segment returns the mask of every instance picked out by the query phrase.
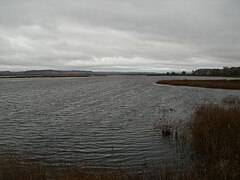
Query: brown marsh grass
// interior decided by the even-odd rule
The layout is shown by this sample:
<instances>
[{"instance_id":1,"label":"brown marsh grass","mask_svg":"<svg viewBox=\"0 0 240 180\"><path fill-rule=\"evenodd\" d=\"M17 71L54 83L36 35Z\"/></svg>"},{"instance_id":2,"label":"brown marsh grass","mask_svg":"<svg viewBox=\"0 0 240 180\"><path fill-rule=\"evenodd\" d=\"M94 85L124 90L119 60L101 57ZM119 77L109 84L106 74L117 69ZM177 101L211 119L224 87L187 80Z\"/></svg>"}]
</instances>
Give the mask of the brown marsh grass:
<instances>
[{"instance_id":1,"label":"brown marsh grass","mask_svg":"<svg viewBox=\"0 0 240 180\"><path fill-rule=\"evenodd\" d=\"M193 150L201 154L203 158L204 162L205 174L206 179L240 179L240 107L238 106L230 107L226 108L216 105L211 104L209 105L203 105L197 109L189 126L191 134L191 138L192 146Z\"/></svg>"},{"instance_id":2,"label":"brown marsh grass","mask_svg":"<svg viewBox=\"0 0 240 180\"><path fill-rule=\"evenodd\" d=\"M224 103L228 105L239 106L240 106L240 97L231 95L226 97L221 101Z\"/></svg>"},{"instance_id":3,"label":"brown marsh grass","mask_svg":"<svg viewBox=\"0 0 240 180\"><path fill-rule=\"evenodd\" d=\"M160 80L162 81L158 81L157 84L165 84L179 86L186 86L199 87L210 88L227 89L240 89L240 80Z\"/></svg>"},{"instance_id":4,"label":"brown marsh grass","mask_svg":"<svg viewBox=\"0 0 240 180\"><path fill-rule=\"evenodd\" d=\"M28 179L31 180L35 179L38 180L45 179L46 177L46 173L45 175L44 168L39 164L34 162L29 159L25 159L21 158L15 154L10 151L3 151L5 152L1 152L0 159L0 179L3 180L7 179L8 180L13 180L17 179L22 180Z\"/></svg>"},{"instance_id":5,"label":"brown marsh grass","mask_svg":"<svg viewBox=\"0 0 240 180\"><path fill-rule=\"evenodd\" d=\"M49 179L54 180L178 180L182 180L189 179L187 180L199 179L197 175L194 171L179 173L174 172L172 168L168 167L163 168L153 167L150 169L144 169L132 171L125 169L110 169L98 168L100 169L83 168L75 166L65 166L59 167L48 165L44 165L39 163L33 162L28 159L22 158L10 152L8 152L0 155L0 180L45 180Z\"/></svg>"}]
</instances>

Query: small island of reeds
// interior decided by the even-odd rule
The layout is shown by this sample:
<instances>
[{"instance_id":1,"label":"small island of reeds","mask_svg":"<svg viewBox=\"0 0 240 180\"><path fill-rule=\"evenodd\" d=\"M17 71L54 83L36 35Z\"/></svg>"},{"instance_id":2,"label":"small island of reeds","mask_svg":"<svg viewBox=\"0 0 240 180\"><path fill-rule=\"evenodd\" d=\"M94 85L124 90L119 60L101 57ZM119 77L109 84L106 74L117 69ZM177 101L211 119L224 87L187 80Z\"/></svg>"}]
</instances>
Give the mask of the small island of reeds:
<instances>
[{"instance_id":1,"label":"small island of reeds","mask_svg":"<svg viewBox=\"0 0 240 180\"><path fill-rule=\"evenodd\" d=\"M240 88L240 80L188 80L184 79L186 80L162 80L157 82L157 84L163 84L179 86L184 86L199 87L208 88L225 89L234 89L239 90Z\"/></svg>"}]
</instances>

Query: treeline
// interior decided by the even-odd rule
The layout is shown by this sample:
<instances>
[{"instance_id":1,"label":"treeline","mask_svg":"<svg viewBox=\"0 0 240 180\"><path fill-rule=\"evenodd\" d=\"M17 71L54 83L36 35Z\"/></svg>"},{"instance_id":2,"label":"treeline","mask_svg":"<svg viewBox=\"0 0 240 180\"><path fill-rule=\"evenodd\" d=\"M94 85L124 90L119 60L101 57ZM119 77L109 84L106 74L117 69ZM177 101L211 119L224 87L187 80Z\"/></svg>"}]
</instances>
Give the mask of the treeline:
<instances>
[{"instance_id":1,"label":"treeline","mask_svg":"<svg viewBox=\"0 0 240 180\"><path fill-rule=\"evenodd\" d=\"M240 67L224 67L221 69L199 69L192 72L192 75L199 76L213 76L230 77L240 77Z\"/></svg>"},{"instance_id":2,"label":"treeline","mask_svg":"<svg viewBox=\"0 0 240 180\"><path fill-rule=\"evenodd\" d=\"M211 76L228 77L240 77L240 67L224 67L221 69L209 69L211 68L201 69L193 70L192 72L188 72L184 71L180 72L173 72L175 71L164 73L166 74L152 74L155 75L161 76L159 75L165 76L163 75L172 76Z\"/></svg>"}]
</instances>

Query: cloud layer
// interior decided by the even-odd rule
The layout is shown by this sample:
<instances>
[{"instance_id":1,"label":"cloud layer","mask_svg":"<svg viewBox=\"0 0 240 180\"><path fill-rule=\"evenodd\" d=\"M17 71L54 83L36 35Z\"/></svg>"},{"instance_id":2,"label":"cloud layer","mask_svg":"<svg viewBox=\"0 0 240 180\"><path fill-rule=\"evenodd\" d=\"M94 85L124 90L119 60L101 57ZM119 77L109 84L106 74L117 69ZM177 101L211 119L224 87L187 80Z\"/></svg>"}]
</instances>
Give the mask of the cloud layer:
<instances>
[{"instance_id":1,"label":"cloud layer","mask_svg":"<svg viewBox=\"0 0 240 180\"><path fill-rule=\"evenodd\" d=\"M15 0L0 0L0 70L56 69L72 69L105 71L153 71L157 72L173 70L179 71L207 67L240 66L240 1L236 0L185 0L181 1L175 0L90 0L71 0L67 1L61 0L27 0L23 1Z\"/></svg>"}]
</instances>

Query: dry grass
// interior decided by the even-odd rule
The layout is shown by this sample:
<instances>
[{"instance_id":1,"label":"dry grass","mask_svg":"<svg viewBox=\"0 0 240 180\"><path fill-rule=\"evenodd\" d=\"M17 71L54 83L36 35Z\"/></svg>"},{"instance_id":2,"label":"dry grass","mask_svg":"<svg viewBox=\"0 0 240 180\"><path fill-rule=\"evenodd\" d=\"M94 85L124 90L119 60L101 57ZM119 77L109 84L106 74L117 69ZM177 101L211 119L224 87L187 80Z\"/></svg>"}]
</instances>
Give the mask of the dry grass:
<instances>
[{"instance_id":1,"label":"dry grass","mask_svg":"<svg viewBox=\"0 0 240 180\"><path fill-rule=\"evenodd\" d=\"M160 80L162 81L158 81L157 84L166 84L178 86L187 86L198 87L211 88L228 89L240 89L240 80Z\"/></svg>"},{"instance_id":2,"label":"dry grass","mask_svg":"<svg viewBox=\"0 0 240 180\"><path fill-rule=\"evenodd\" d=\"M40 163L34 162L28 159L22 158L12 153L5 153L0 155L0 180L43 180L47 179L66 180L150 180L154 179L159 180L194 180L201 179L199 176L198 169L194 170L190 170L186 172L177 172L171 167L156 167L137 169L133 170L127 169L107 169L101 168L99 169L83 168L75 166L63 166L59 167L48 165L44 165Z\"/></svg>"},{"instance_id":3,"label":"dry grass","mask_svg":"<svg viewBox=\"0 0 240 180\"><path fill-rule=\"evenodd\" d=\"M44 170L43 167L36 163L35 163L29 159L24 159L17 156L13 153L9 151L7 152L3 152L0 156L0 179L3 180L7 179L8 180L16 180L14 179L23 180L36 180L34 179L39 180L46 179L46 175Z\"/></svg>"},{"instance_id":4,"label":"dry grass","mask_svg":"<svg viewBox=\"0 0 240 180\"><path fill-rule=\"evenodd\" d=\"M239 106L229 107L231 108L225 108L218 105L204 105L198 108L195 113L192 121L189 127L191 132L192 137L191 141L192 141L193 150L201 154L204 160L205 164L205 175L206 179L240 179L240 110Z\"/></svg>"},{"instance_id":5,"label":"dry grass","mask_svg":"<svg viewBox=\"0 0 240 180\"><path fill-rule=\"evenodd\" d=\"M120 169L92 169L76 167L74 166L56 167L48 165L44 165L37 163L32 162L28 160L23 159L11 153L8 153L0 156L0 180L44 180L48 179L61 180L150 180L154 179L159 180L182 180L189 179L187 180L199 179L196 173L193 171L182 173L177 173L172 170L172 168L155 168L138 170L132 171Z\"/></svg>"},{"instance_id":6,"label":"dry grass","mask_svg":"<svg viewBox=\"0 0 240 180\"><path fill-rule=\"evenodd\" d=\"M221 101L224 103L228 105L239 106L240 106L240 97L231 95L226 97Z\"/></svg>"},{"instance_id":7,"label":"dry grass","mask_svg":"<svg viewBox=\"0 0 240 180\"><path fill-rule=\"evenodd\" d=\"M61 180L150 180L154 179L158 180L182 180L189 179L187 180L200 179L194 171L184 172L182 173L176 172L170 167L164 167L166 168L158 167L153 167L146 169L146 168L131 170L133 169L109 169L101 168L97 169L91 168L85 168L74 166L64 166L58 167L50 165L43 164L35 162L28 158L24 157L20 157L8 150L0 154L0 180L44 180L48 179Z\"/></svg>"}]
</instances>

